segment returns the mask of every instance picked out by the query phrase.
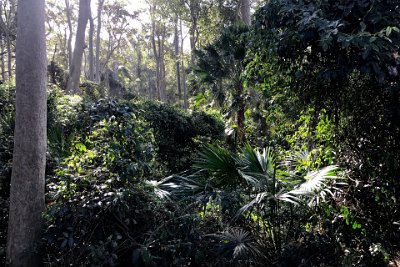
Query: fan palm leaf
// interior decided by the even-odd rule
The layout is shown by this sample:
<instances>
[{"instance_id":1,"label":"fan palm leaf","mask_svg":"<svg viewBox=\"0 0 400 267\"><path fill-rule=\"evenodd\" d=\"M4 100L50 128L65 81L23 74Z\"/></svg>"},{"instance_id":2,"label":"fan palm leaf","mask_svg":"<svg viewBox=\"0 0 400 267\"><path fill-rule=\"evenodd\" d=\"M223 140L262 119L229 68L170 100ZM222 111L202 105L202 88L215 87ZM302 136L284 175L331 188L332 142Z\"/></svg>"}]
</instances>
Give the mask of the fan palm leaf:
<instances>
[{"instance_id":1,"label":"fan palm leaf","mask_svg":"<svg viewBox=\"0 0 400 267\"><path fill-rule=\"evenodd\" d=\"M275 162L275 158L271 148L264 148L261 153L259 150L254 149L248 144L246 144L242 152L242 156L239 161L241 172L242 177L249 181L252 181L252 184L258 187L265 185L268 180L272 180L274 174ZM257 180L257 183L253 182Z\"/></svg>"},{"instance_id":2,"label":"fan palm leaf","mask_svg":"<svg viewBox=\"0 0 400 267\"><path fill-rule=\"evenodd\" d=\"M197 160L195 162L194 167L201 170L205 170L211 173L216 185L224 187L230 186L234 187L240 183L241 176L237 167L236 161L233 155L227 150L218 146L209 145L199 152Z\"/></svg>"},{"instance_id":3,"label":"fan palm leaf","mask_svg":"<svg viewBox=\"0 0 400 267\"><path fill-rule=\"evenodd\" d=\"M223 256L229 260L235 260L233 261L242 260L255 260L259 259L264 256L261 252L260 246L252 236L249 232L239 228L234 228L219 234L209 235L219 241L218 246L218 253Z\"/></svg>"},{"instance_id":4,"label":"fan palm leaf","mask_svg":"<svg viewBox=\"0 0 400 267\"><path fill-rule=\"evenodd\" d=\"M315 204L318 205L321 201L325 200L327 195L333 196L332 190L339 190L336 188L331 186L332 182L337 180L339 178L336 174L339 169L339 167L335 165L331 165L323 168L317 171L312 171L307 174L304 179L305 181L292 190L287 193L289 195L302 197L308 197L309 202L308 203L310 207Z\"/></svg>"},{"instance_id":5,"label":"fan palm leaf","mask_svg":"<svg viewBox=\"0 0 400 267\"><path fill-rule=\"evenodd\" d=\"M202 183L202 181L196 173L194 174L185 176L183 175L172 175L165 178L159 181L146 181L146 184L153 187L155 194L162 198L170 199L172 195L180 197L191 196L199 193L207 189L208 185L206 183Z\"/></svg>"},{"instance_id":6,"label":"fan palm leaf","mask_svg":"<svg viewBox=\"0 0 400 267\"><path fill-rule=\"evenodd\" d=\"M256 194L252 200L240 208L235 216L237 218L244 214L254 206L266 201L273 199L282 201L297 205L306 203L310 206L317 205L322 201L324 201L328 195L334 196L333 191L340 190L330 184L338 179L336 173L340 167L332 165L317 171L310 172L305 176L304 181L293 189L288 191L284 189L282 189L275 194L268 192L263 192Z\"/></svg>"}]
</instances>

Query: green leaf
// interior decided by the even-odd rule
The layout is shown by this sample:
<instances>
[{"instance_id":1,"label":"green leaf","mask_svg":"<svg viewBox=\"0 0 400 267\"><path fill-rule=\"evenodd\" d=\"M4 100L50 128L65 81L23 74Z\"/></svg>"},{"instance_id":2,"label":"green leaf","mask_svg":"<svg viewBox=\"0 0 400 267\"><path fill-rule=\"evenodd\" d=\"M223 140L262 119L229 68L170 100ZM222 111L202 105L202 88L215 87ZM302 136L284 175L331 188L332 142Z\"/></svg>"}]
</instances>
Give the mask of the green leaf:
<instances>
[{"instance_id":1,"label":"green leaf","mask_svg":"<svg viewBox=\"0 0 400 267\"><path fill-rule=\"evenodd\" d=\"M75 147L78 151L82 152L86 152L86 147L85 145L81 143L77 143L76 145L75 143Z\"/></svg>"},{"instance_id":2,"label":"green leaf","mask_svg":"<svg viewBox=\"0 0 400 267\"><path fill-rule=\"evenodd\" d=\"M392 31L392 27L388 26L386 29L385 33L387 34L385 35L389 37Z\"/></svg>"},{"instance_id":3,"label":"green leaf","mask_svg":"<svg viewBox=\"0 0 400 267\"><path fill-rule=\"evenodd\" d=\"M216 146L209 145L199 152L197 160L195 162L194 167L198 169L205 170L209 171L212 175L217 184L224 187L227 186L236 186L240 180L241 176L238 170L236 165L236 161L232 154L227 150L223 148Z\"/></svg>"}]
</instances>

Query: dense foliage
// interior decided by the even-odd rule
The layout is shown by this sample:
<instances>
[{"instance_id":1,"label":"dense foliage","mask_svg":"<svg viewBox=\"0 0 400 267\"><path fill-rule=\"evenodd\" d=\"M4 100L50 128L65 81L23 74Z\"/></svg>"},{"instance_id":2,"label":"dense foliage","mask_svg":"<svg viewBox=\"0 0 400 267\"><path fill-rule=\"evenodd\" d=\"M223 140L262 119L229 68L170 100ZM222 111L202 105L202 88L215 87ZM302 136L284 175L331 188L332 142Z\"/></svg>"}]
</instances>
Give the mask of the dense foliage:
<instances>
[{"instance_id":1,"label":"dense foliage","mask_svg":"<svg viewBox=\"0 0 400 267\"><path fill-rule=\"evenodd\" d=\"M126 11L124 5L106 5L106 28L118 41L118 52L129 37L137 52L118 55L100 55L107 59L99 81L87 79L80 85L79 94L74 95L64 92L68 76L64 54L56 51L49 66L48 111L48 143L46 177L46 208L41 255L46 266L383 266L399 264L400 246L400 85L399 76L400 54L400 8L397 0L315 1L273 0L263 2L255 11L251 25L245 25L237 17L238 1L151 1L150 9L152 23L143 28L155 38L131 32L122 39L125 22L137 16ZM15 87L12 81L0 85L0 265L5 259L6 230L13 144ZM187 56L181 47L163 46L174 30L174 46L179 40L178 19L187 22L192 54ZM123 15L120 19L112 15L112 10ZM167 98L160 98L163 85ZM170 71L176 67L176 81ZM165 50L162 55L152 45ZM153 100L158 98L174 105ZM154 67L148 60L154 57ZM54 2L51 10L59 7ZM172 11L174 18L167 17Z\"/></svg>"},{"instance_id":2,"label":"dense foliage","mask_svg":"<svg viewBox=\"0 0 400 267\"><path fill-rule=\"evenodd\" d=\"M353 230L344 230L343 234L352 236L357 242L348 240L344 241L349 247L349 264L366 264L371 247L378 246L380 252L398 246L398 229L399 214L398 203L399 182L399 163L400 97L398 67L399 32L398 26L399 10L396 1L320 1L316 2L278 1L271 1L258 11L255 18L254 44L250 53L254 58L248 66L249 76L254 83L261 82L267 86L259 86L270 95L283 94L289 97L280 106L291 114L294 110L286 107L288 102L302 111L311 107L314 111L314 128L317 123L318 114L324 113L328 120L334 123L334 134L331 138L331 142L337 153L337 160L350 170L351 183L347 196L340 205L340 210L345 212L357 223L352 225ZM311 139L311 144L313 148L317 139Z\"/></svg>"}]
</instances>

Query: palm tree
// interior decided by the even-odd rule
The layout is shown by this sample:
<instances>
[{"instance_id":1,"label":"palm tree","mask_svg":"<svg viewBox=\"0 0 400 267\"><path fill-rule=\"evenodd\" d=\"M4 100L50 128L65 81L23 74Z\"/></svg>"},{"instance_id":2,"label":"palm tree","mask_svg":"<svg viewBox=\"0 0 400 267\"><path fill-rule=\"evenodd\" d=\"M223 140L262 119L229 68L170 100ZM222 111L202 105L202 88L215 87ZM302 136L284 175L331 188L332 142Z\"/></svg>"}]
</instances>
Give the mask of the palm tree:
<instances>
[{"instance_id":1,"label":"palm tree","mask_svg":"<svg viewBox=\"0 0 400 267\"><path fill-rule=\"evenodd\" d=\"M206 90L210 92L215 103L226 111L227 115L235 121L236 134L235 139L237 144L243 144L245 140L244 126L246 101L246 91L242 79L242 74L245 65L246 47L246 35L249 29L246 25L238 23L231 26L223 30L216 40L211 44L200 50L195 51L196 62L193 71L195 83L197 88Z\"/></svg>"},{"instance_id":2,"label":"palm tree","mask_svg":"<svg viewBox=\"0 0 400 267\"><path fill-rule=\"evenodd\" d=\"M260 150L252 148L249 144L246 144L239 155L234 154L222 147L210 145L200 152L194 166L197 172L189 177L184 175L171 177L157 183L157 188L169 193L189 196L195 194L219 194L221 200L223 194L230 193L237 194L235 200L241 202L241 207L237 209L233 217L234 221L240 218L247 220L253 217L258 218L256 223L270 240L277 252L281 251L281 246L285 230L287 239L293 225L294 216L296 211L303 212L318 205L329 196L334 196L336 190L340 190L335 186L340 185L338 176L336 174L339 168L334 165L317 170L309 170L305 175L301 175L287 164L277 164L272 148L267 148ZM296 162L295 157L291 157L292 165ZM283 213L289 211L290 215L283 217ZM196 195L197 200L199 195Z\"/></svg>"}]
</instances>

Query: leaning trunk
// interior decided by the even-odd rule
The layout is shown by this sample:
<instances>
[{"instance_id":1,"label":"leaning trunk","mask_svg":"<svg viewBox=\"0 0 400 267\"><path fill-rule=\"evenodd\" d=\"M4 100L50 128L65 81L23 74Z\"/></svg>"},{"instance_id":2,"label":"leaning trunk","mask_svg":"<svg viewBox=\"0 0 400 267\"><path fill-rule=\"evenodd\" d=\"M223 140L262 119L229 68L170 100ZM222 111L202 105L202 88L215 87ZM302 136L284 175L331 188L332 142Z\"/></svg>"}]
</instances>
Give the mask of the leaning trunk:
<instances>
[{"instance_id":1,"label":"leaning trunk","mask_svg":"<svg viewBox=\"0 0 400 267\"><path fill-rule=\"evenodd\" d=\"M44 0L20 0L18 4L18 23L16 53L16 113L13 160L10 197L10 210L8 230L7 259L10 266L41 266L40 252L42 221L42 213L44 209L46 148L47 142L46 130L47 102L46 97L47 67L46 56Z\"/></svg>"},{"instance_id":2,"label":"leaning trunk","mask_svg":"<svg viewBox=\"0 0 400 267\"><path fill-rule=\"evenodd\" d=\"M87 24L90 14L90 0L80 0L79 7L78 24L74 50L72 59L72 63L70 67L70 73L67 85L67 91L71 93L77 93L79 88L79 83L80 79L81 69L83 54L85 47L85 33Z\"/></svg>"}]
</instances>

